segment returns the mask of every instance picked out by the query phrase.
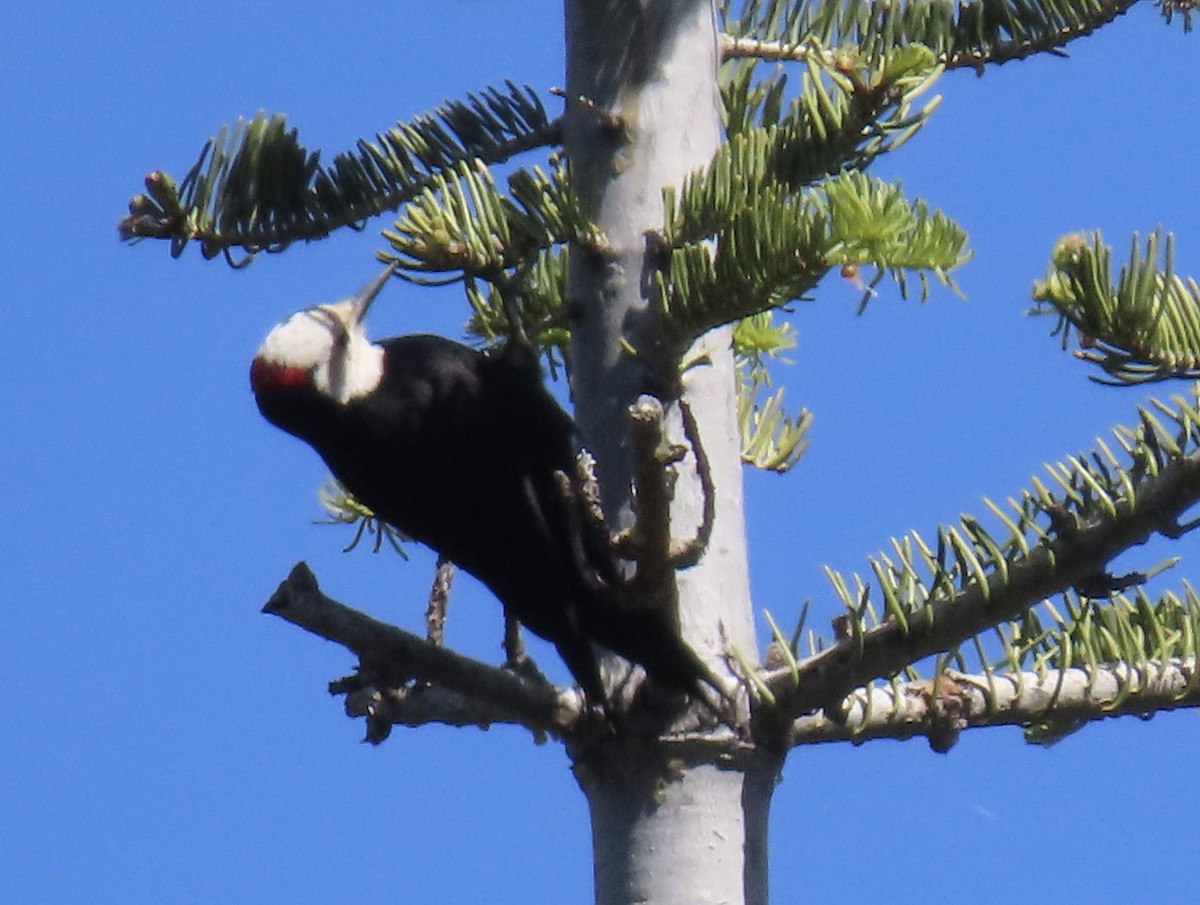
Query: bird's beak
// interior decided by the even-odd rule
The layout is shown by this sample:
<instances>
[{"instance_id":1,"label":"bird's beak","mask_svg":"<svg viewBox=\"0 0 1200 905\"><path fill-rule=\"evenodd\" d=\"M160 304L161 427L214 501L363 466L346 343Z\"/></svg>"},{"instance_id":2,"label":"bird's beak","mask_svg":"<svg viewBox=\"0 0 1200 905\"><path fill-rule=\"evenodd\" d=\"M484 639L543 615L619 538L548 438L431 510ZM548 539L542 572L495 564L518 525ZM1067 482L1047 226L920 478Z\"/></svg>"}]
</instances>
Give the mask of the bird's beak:
<instances>
[{"instance_id":1,"label":"bird's beak","mask_svg":"<svg viewBox=\"0 0 1200 905\"><path fill-rule=\"evenodd\" d=\"M397 270L398 264L393 262L380 274L373 279L352 297L355 324L361 323L374 300L387 282Z\"/></svg>"}]
</instances>

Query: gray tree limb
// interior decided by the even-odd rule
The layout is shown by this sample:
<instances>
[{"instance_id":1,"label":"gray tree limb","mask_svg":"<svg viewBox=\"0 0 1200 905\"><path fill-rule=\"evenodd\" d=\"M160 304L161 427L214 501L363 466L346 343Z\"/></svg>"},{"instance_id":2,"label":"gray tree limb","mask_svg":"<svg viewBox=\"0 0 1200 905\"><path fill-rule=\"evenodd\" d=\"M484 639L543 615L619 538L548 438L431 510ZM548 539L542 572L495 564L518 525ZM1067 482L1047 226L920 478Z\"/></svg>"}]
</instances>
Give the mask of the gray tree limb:
<instances>
[{"instance_id":1,"label":"gray tree limb","mask_svg":"<svg viewBox=\"0 0 1200 905\"><path fill-rule=\"evenodd\" d=\"M933 601L923 610L909 615L906 629L893 619L856 637L845 637L831 647L801 662L797 674L785 668L766 678L777 700L777 714L786 722L817 709L835 706L850 692L876 678L890 678L913 662L948 649L1000 622L1016 618L1043 599L1089 581L1117 555L1159 533L1169 537L1180 533L1180 516L1200 499L1200 450L1163 466L1155 476L1146 476L1136 487L1135 499L1119 501L1117 514L1076 526L1007 566L1007 574L990 573L985 584L973 583L951 598Z\"/></svg>"},{"instance_id":2,"label":"gray tree limb","mask_svg":"<svg viewBox=\"0 0 1200 905\"><path fill-rule=\"evenodd\" d=\"M1047 670L1042 675L1032 672L984 675L947 670L936 680L882 685L855 690L841 707L841 719L832 719L822 712L799 718L793 725L794 745L841 741L862 741L879 738L904 739L926 735L937 750L948 750L963 729L1007 725L1027 727L1042 724L1072 728L1088 721L1128 715L1144 716L1175 709L1200 706L1200 678L1195 657L1133 667L1125 663L1100 665L1092 669Z\"/></svg>"},{"instance_id":3,"label":"gray tree limb","mask_svg":"<svg viewBox=\"0 0 1200 905\"><path fill-rule=\"evenodd\" d=\"M296 565L262 610L345 647L358 656L363 688L372 687L381 693L379 700L391 722L415 725L426 722L444 722L457 725L521 724L535 733L568 734L583 719L582 699L576 690L555 687L467 657L342 604L322 593L313 572L302 562ZM405 687L413 680L436 685L437 689L415 692ZM366 706L360 697L347 705L359 710Z\"/></svg>"}]
</instances>

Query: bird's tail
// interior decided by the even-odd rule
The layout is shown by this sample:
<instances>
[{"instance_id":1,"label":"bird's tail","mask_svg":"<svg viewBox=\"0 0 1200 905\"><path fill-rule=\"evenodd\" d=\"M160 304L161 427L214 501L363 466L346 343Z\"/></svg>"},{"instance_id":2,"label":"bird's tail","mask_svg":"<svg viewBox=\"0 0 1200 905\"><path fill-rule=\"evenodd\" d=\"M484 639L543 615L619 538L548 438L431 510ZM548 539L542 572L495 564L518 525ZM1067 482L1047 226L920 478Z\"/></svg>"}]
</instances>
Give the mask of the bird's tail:
<instances>
[{"instance_id":1,"label":"bird's tail","mask_svg":"<svg viewBox=\"0 0 1200 905\"><path fill-rule=\"evenodd\" d=\"M713 671L681 636L666 613L647 607L626 606L619 607L620 612L599 620L603 624L594 627L592 637L598 642L628 660L641 665L652 680L663 688L684 693L705 700L705 686L725 700L729 694Z\"/></svg>"}]
</instances>

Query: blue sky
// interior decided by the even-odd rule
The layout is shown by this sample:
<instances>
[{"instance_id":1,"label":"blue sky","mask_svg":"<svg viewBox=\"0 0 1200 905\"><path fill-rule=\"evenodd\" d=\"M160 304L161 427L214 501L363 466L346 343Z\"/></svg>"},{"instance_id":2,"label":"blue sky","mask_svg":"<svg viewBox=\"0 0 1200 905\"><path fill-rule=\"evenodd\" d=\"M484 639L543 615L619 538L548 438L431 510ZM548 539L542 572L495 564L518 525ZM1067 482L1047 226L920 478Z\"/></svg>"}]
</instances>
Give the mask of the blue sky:
<instances>
[{"instance_id":1,"label":"blue sky","mask_svg":"<svg viewBox=\"0 0 1200 905\"><path fill-rule=\"evenodd\" d=\"M260 420L248 391L247 363L270 326L296 307L346 295L375 271L376 228L265 258L239 273L190 251L173 262L162 245L120 246L114 225L145 173L159 167L181 176L218 125L262 108L289 113L306 143L334 151L448 98L509 78L544 90L562 83L560 12L554 4L472 0L386 4L214 3L10 4L0 13L0 73L6 86L0 162L0 412L0 513L0 901L30 903L590 902L591 861L586 810L562 752L517 730L399 732L382 748L367 747L324 685L353 666L347 653L258 612L295 560L307 559L331 594L410 627L419 627L432 560L339 552L347 534L313 525L324 470L313 454ZM794 317L800 334L788 397L815 410L812 451L791 476L748 475L755 602L787 621L808 596L821 625L836 611L820 566L855 569L891 535L982 510L979 497L1015 494L1043 461L1075 451L1132 414L1143 392L1097 388L1047 334L1051 322L1022 316L1054 241L1067 230L1101 228L1117 248L1160 223L1177 233L1179 270L1200 275L1200 127L1193 92L1197 44L1144 5L1100 34L1072 45L1073 60L1041 59L942 79L943 105L925 131L877 168L966 226L976 257L958 276L969 302L939 290L924 307L885 291L859 319L854 289L834 279ZM1192 885L1200 725L1192 712L1099 724L1047 751L1024 746L1015 729L971 733L946 757L915 741L795 751L774 804L772 880L778 901L823 897L869 901L1181 901ZM455 295L391 289L372 312L374 330L460 333L464 310ZM448 641L478 656L498 658L499 609L465 580L455 590ZM1197 541L1186 539L1175 580L1200 576ZM542 666L566 674L543 647Z\"/></svg>"}]
</instances>

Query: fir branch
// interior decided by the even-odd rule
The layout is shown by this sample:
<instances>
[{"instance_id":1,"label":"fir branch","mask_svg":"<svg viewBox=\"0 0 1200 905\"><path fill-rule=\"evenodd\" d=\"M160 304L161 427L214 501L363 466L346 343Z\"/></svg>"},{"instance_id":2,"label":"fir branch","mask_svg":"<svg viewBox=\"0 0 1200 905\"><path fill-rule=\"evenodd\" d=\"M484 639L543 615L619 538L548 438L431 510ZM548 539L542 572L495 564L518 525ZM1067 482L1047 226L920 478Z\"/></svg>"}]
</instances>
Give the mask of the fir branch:
<instances>
[{"instance_id":1,"label":"fir branch","mask_svg":"<svg viewBox=\"0 0 1200 905\"><path fill-rule=\"evenodd\" d=\"M952 220L940 211L931 211L923 200L906 201L899 187L854 172L825 183L824 198L816 197L822 209L828 212L831 245L826 252L827 260L846 266L872 265L877 269L860 304L860 312L873 294L870 290L887 274L895 280L903 298L908 296L907 273L915 274L919 282L919 297L923 302L928 296L927 272L957 292L949 273L970 258L965 250L966 235Z\"/></svg>"},{"instance_id":2,"label":"fir branch","mask_svg":"<svg viewBox=\"0 0 1200 905\"><path fill-rule=\"evenodd\" d=\"M1132 384L1176 378L1200 378L1200 287L1194 279L1179 277L1174 268L1173 235L1157 229L1147 238L1144 253L1138 249L1138 236L1134 234L1128 262L1123 265L1114 286L1111 276L1112 251L1097 230L1089 241L1080 234L1070 234L1057 242L1046 278L1034 284L1035 313L1050 313L1058 316L1057 333L1066 349L1074 333L1078 338L1077 357L1098 366L1111 379L1092 377L1102 383Z\"/></svg>"},{"instance_id":3,"label":"fir branch","mask_svg":"<svg viewBox=\"0 0 1200 905\"><path fill-rule=\"evenodd\" d=\"M930 211L922 201L907 202L899 188L854 171L823 182L816 190L799 197L767 177L764 153L773 145L772 129L753 130L728 142L709 169L686 180L679 193L664 191L666 228L659 244L671 250L667 266L654 274L653 286L660 315L659 341L685 347L697 336L714 327L801 298L832 268L872 265L877 269L864 294L864 303L880 280L889 273L906 294L908 273L917 275L922 300L928 292L927 273L953 287L948 272L966 259L964 232L943 214ZM715 239L715 252L709 250L708 239Z\"/></svg>"},{"instance_id":4,"label":"fir branch","mask_svg":"<svg viewBox=\"0 0 1200 905\"><path fill-rule=\"evenodd\" d=\"M880 685L874 683L856 690L837 708L836 719L823 711L798 718L792 726L792 743L798 745L840 741L860 742L875 738L902 739L926 736L943 752L965 728L1007 725L1025 727L1027 741L1046 745L1090 721L1129 715L1142 717L1162 711L1200 706L1200 675L1195 657L1154 662L1137 667L1120 663L1100 665L1093 669L1073 668L999 676L944 670L936 684L930 680Z\"/></svg>"},{"instance_id":5,"label":"fir branch","mask_svg":"<svg viewBox=\"0 0 1200 905\"><path fill-rule=\"evenodd\" d=\"M423 274L450 274L449 281L474 278L497 280L508 270L532 268L541 254L552 247L576 241L602 247L605 237L594 227L571 190L565 166L559 165L548 175L539 168L519 170L509 177L509 196L499 191L488 169L479 161L461 162L434 176L426 187L404 207L392 229L382 232L393 248L384 258L398 263L400 277L424 283Z\"/></svg>"},{"instance_id":6,"label":"fir branch","mask_svg":"<svg viewBox=\"0 0 1200 905\"><path fill-rule=\"evenodd\" d=\"M735 324L732 333L732 344L738 369L754 382L769 386L772 380L767 366L769 361L789 365L794 363L783 354L797 346L796 330L792 323L776 321L776 311L765 311L742 319Z\"/></svg>"},{"instance_id":7,"label":"fir branch","mask_svg":"<svg viewBox=\"0 0 1200 905\"><path fill-rule=\"evenodd\" d=\"M797 463L808 446L807 433L813 417L807 409L802 409L794 416L786 413L783 407L784 388L779 389L762 401L759 395L773 384L766 359L789 363L781 354L796 345L794 329L790 323L776 323L773 310L742 318L733 328L733 343L738 380L737 395L737 417L742 443L741 460L762 469L783 473Z\"/></svg>"},{"instance_id":8,"label":"fir branch","mask_svg":"<svg viewBox=\"0 0 1200 905\"><path fill-rule=\"evenodd\" d=\"M865 57L878 56L895 47L916 43L931 48L946 69L969 68L981 73L986 65L1022 59L1040 53L1062 56L1065 44L1088 35L1126 12L1136 0L978 0L967 4L949 0L903 0L893 3L848 3L843 0L822 0L802 4L791 0L743 0L733 16L734 3L722 3L724 37L721 48L724 58L747 56L773 60L801 59L804 42L812 38L827 46L855 45Z\"/></svg>"},{"instance_id":9,"label":"fir branch","mask_svg":"<svg viewBox=\"0 0 1200 905\"><path fill-rule=\"evenodd\" d=\"M449 101L433 111L377 135L374 142L360 140L354 150L337 154L331 166L321 166L319 152L303 146L283 115L260 114L250 121L239 120L209 141L180 186L160 170L147 177L148 194L135 195L128 214L119 224L120 237L128 242L144 238L169 239L172 256L178 256L190 241L197 240L205 257L223 254L232 262L233 249L244 251L243 264L260 251L280 251L296 240L311 241L398 207L430 185L437 176L466 161L501 162L532 149L559 144L559 122L550 120L533 90L507 82L505 90L490 88L463 101Z\"/></svg>"},{"instance_id":10,"label":"fir branch","mask_svg":"<svg viewBox=\"0 0 1200 905\"><path fill-rule=\"evenodd\" d=\"M717 326L798 299L812 290L831 266L824 255L829 247L827 220L809 203L774 185L760 185L753 209L730 205L726 222L712 230L716 240L715 253L706 242L679 244L671 252L667 268L654 273L654 296L663 326L658 339L686 348L694 338ZM688 211L680 219L675 231L686 236L691 230ZM714 182L725 176L717 169ZM667 207L669 224L673 211Z\"/></svg>"},{"instance_id":11,"label":"fir branch","mask_svg":"<svg viewBox=\"0 0 1200 905\"><path fill-rule=\"evenodd\" d=\"M1157 533L1175 539L1196 525L1180 523L1181 515L1200 499L1200 420L1195 396L1156 407L1162 418L1144 415L1138 428L1118 428L1113 435L1128 457L1121 465L1105 443L1092 456L1075 456L1046 467L1057 495L1035 476L1020 501L1010 500L1008 512L992 504L1010 533L994 538L977 520L965 515L959 526L941 529L933 548L914 533L871 561L878 597L872 596L870 584L855 576L854 588L834 572L834 588L847 607L839 639L831 646L816 650L794 670L773 674L767 681L776 702L775 715L798 716L821 707L834 706L854 688L874 678L891 679L922 658L945 651L953 661L964 661L958 647L969 640L976 647L985 671L1020 672L1031 658L1037 670L1123 660L1135 666L1152 658L1196 655L1198 601L1190 591L1185 606L1168 599L1154 609L1141 596L1136 603L1075 607L1056 629L1047 629L1030 609L1050 596L1074 589L1081 598L1106 598L1116 590L1142 583L1153 573L1110 576L1105 567L1117 555ZM1002 653L996 661L987 656L980 638L994 631ZM1044 515L1049 528L1036 521Z\"/></svg>"},{"instance_id":12,"label":"fir branch","mask_svg":"<svg viewBox=\"0 0 1200 905\"><path fill-rule=\"evenodd\" d=\"M804 46L804 70L797 96L784 103L789 74L777 67L762 80L756 80L757 67L752 63L727 67L721 88L727 133L734 137L752 128L777 127L767 172L793 190L845 169L864 169L875 157L899 147L926 122L941 100L936 96L919 108L914 106L942 72L929 49L915 44L890 50L881 57L869 60L851 51L832 52L809 40Z\"/></svg>"},{"instance_id":13,"label":"fir branch","mask_svg":"<svg viewBox=\"0 0 1200 905\"><path fill-rule=\"evenodd\" d=\"M548 174L538 168L515 171L508 179L508 194L500 193L488 169L478 161L456 165L406 205L392 230L382 231L392 248L380 257L398 264L398 275L412 282L431 286L462 281L473 315L468 329L491 344L501 337L520 336L545 354L552 374L567 361L571 334L562 310L566 291L565 246L572 241L600 249L607 241L585 213L572 190L567 169L560 163Z\"/></svg>"},{"instance_id":14,"label":"fir branch","mask_svg":"<svg viewBox=\"0 0 1200 905\"><path fill-rule=\"evenodd\" d=\"M809 446L807 435L812 422L812 413L806 408L793 415L788 414L783 407L784 388L778 389L761 402L757 395L757 387L743 383L739 387L737 418L742 445L741 460L760 469L782 473L791 469L801 458Z\"/></svg>"},{"instance_id":15,"label":"fir branch","mask_svg":"<svg viewBox=\"0 0 1200 905\"><path fill-rule=\"evenodd\" d=\"M1185 582L1183 593L1169 592L1152 602L1140 586L1134 598L1121 594L1108 601L1082 597L1073 593L1064 594L1061 603L1066 612L1064 617L1054 605L1046 607L1046 618L1038 618L1031 612L1019 628L1022 637L1031 639L1023 656L1040 671L1122 662L1131 667L1144 668L1154 662L1197 655L1197 626L1200 621L1200 600L1191 586Z\"/></svg>"},{"instance_id":16,"label":"fir branch","mask_svg":"<svg viewBox=\"0 0 1200 905\"><path fill-rule=\"evenodd\" d=\"M533 344L547 355L552 369L567 361L570 344L570 330L565 315L563 301L566 296L566 252L563 246L557 245L538 252L519 280L521 291L516 297L516 308L521 320L521 328ZM513 334L501 293L495 283L468 278L464 286L473 313L467 327L469 332L490 344Z\"/></svg>"}]
</instances>

